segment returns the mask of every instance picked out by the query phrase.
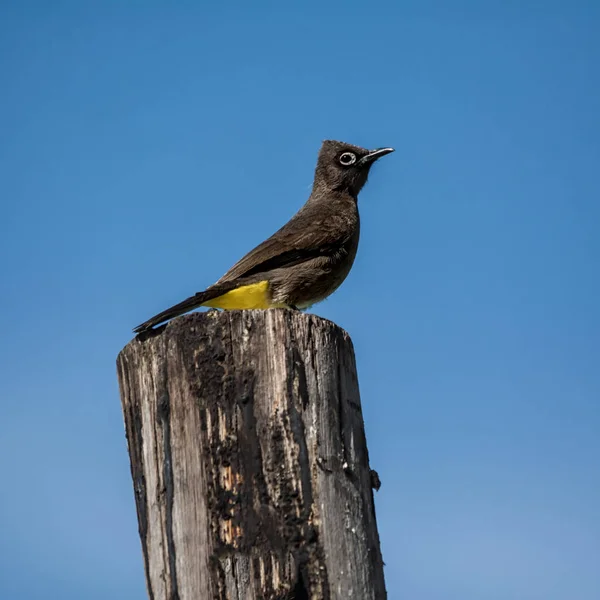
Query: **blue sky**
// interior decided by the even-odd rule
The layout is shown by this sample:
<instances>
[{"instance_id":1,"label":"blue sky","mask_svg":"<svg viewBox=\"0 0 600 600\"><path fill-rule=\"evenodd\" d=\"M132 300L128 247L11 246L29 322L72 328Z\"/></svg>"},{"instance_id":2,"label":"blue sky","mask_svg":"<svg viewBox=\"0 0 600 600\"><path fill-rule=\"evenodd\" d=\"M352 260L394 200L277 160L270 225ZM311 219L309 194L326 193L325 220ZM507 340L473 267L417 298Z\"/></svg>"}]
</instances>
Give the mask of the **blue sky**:
<instances>
[{"instance_id":1,"label":"blue sky","mask_svg":"<svg viewBox=\"0 0 600 600\"><path fill-rule=\"evenodd\" d=\"M146 594L114 362L135 324L215 281L235 260L286 221L308 197L319 142L328 137L370 147L394 145L396 153L378 162L360 199L362 239L354 269L338 293L312 310L346 328L355 343L371 462L384 483L375 501L391 600L597 600L600 596L600 371L599 366L600 156L600 4L595 2L371 1L340 3L76 2L3 2L0 7L0 268L3 281L0 398L0 597L7 600L142 600Z\"/></svg>"}]
</instances>

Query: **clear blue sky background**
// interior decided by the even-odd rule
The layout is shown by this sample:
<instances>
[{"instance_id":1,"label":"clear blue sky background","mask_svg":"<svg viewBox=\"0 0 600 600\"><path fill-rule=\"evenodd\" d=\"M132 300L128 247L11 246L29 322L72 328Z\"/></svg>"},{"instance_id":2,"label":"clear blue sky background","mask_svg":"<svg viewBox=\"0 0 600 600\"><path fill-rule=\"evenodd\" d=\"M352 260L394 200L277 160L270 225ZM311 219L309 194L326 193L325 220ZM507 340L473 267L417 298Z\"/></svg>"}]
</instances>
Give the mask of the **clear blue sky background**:
<instances>
[{"instance_id":1,"label":"clear blue sky background","mask_svg":"<svg viewBox=\"0 0 600 600\"><path fill-rule=\"evenodd\" d=\"M145 588L114 361L136 323L215 281L235 260L286 221L308 197L319 142L329 137L371 147L393 145L398 151L377 164L361 198L362 238L355 267L342 289L313 311L347 328L355 344L371 461L384 483L375 500L391 600L598 600L600 596L600 237L600 40L600 2L368 1L341 2L2 2L0 9L0 246L2 334L0 338L0 597L4 600L143 600Z\"/></svg>"}]
</instances>

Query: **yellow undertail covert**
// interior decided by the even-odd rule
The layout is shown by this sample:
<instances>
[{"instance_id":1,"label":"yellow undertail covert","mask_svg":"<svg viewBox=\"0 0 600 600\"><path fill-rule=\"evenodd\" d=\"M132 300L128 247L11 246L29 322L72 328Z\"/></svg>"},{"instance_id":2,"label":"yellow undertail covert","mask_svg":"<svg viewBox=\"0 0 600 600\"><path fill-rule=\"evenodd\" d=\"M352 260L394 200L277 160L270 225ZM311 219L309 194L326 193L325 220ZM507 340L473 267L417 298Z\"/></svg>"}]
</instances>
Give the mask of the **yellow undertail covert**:
<instances>
[{"instance_id":1,"label":"yellow undertail covert","mask_svg":"<svg viewBox=\"0 0 600 600\"><path fill-rule=\"evenodd\" d=\"M283 308L287 305L280 303L273 303L270 301L269 286L269 282L265 280L260 282L239 287L202 304L202 306L214 308L219 308L227 310L245 310L258 309Z\"/></svg>"}]
</instances>

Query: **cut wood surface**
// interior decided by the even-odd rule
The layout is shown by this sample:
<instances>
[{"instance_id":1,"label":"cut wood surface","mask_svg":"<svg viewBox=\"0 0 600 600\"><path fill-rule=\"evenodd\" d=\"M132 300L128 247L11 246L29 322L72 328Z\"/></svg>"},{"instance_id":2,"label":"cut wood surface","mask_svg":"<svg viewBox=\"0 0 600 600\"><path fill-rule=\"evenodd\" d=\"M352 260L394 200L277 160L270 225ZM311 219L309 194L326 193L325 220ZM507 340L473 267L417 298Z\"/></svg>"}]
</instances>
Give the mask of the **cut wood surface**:
<instances>
[{"instance_id":1,"label":"cut wood surface","mask_svg":"<svg viewBox=\"0 0 600 600\"><path fill-rule=\"evenodd\" d=\"M386 596L368 459L352 343L347 333L329 321L311 315L284 310L195 313L181 317L144 337L133 339L119 355L117 365L149 596L150 600L383 600Z\"/></svg>"}]
</instances>

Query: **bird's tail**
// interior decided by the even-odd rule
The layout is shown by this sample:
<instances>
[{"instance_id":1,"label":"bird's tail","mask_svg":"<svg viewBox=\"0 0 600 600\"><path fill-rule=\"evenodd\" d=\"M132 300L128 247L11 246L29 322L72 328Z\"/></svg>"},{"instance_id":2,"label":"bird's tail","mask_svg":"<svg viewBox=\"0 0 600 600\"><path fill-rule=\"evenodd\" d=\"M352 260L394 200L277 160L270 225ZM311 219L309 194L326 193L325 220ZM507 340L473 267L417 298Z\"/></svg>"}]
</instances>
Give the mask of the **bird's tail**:
<instances>
[{"instance_id":1,"label":"bird's tail","mask_svg":"<svg viewBox=\"0 0 600 600\"><path fill-rule=\"evenodd\" d=\"M185 300L167 309L151 318L133 329L134 333L142 333L161 323L169 320L201 306L205 303L218 297L234 289L240 285L239 282L230 282L212 286L203 292L199 292Z\"/></svg>"}]
</instances>

